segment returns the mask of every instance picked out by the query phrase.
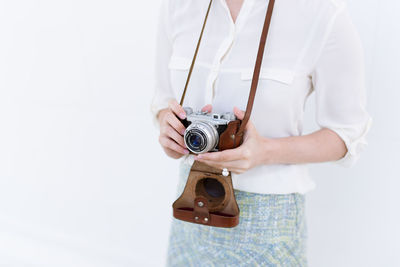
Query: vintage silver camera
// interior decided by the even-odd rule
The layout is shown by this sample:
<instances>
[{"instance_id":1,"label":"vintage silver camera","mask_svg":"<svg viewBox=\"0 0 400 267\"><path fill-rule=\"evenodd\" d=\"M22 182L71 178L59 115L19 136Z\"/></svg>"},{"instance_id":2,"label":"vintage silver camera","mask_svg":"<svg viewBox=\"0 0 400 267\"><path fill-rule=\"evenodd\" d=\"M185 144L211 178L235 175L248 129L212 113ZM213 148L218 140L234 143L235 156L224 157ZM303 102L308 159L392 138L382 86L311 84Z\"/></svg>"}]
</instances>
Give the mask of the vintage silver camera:
<instances>
[{"instance_id":1,"label":"vintage silver camera","mask_svg":"<svg viewBox=\"0 0 400 267\"><path fill-rule=\"evenodd\" d=\"M184 141L187 148L192 152L197 154L204 153L212 151L218 151L219 137L227 128L228 123L236 120L236 116L231 112L227 112L222 114L202 112L202 111L193 112L193 109L189 107L184 107L186 114L186 120L181 120L186 129L184 135Z\"/></svg>"}]
</instances>

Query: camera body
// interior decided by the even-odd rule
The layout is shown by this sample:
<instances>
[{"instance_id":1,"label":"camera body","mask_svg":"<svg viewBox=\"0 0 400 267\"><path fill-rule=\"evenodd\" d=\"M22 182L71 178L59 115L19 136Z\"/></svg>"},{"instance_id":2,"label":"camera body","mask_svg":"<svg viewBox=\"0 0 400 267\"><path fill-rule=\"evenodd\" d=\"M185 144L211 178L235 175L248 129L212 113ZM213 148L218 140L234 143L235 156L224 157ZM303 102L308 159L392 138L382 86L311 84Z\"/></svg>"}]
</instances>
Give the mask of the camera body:
<instances>
[{"instance_id":1,"label":"camera body","mask_svg":"<svg viewBox=\"0 0 400 267\"><path fill-rule=\"evenodd\" d=\"M231 112L227 112L222 114L205 112L201 111L194 112L192 108L188 107L184 107L187 119L181 120L186 129L184 135L184 141L187 149L193 153L198 154L223 150L219 145L221 136L227 129L230 123L237 121L236 116Z\"/></svg>"}]
</instances>

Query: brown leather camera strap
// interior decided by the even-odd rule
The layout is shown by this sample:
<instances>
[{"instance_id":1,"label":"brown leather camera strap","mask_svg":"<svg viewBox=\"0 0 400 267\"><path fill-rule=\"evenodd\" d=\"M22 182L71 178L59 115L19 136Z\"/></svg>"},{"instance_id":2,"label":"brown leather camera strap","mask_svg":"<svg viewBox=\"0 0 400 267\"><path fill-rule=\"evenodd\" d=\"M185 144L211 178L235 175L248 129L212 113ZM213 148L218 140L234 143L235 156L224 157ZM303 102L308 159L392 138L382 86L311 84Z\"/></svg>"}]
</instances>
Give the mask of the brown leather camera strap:
<instances>
[{"instance_id":1,"label":"brown leather camera strap","mask_svg":"<svg viewBox=\"0 0 400 267\"><path fill-rule=\"evenodd\" d=\"M263 57L267 38L270 26L275 0L269 0L268 8L266 14L263 28L260 40L258 52L255 64L249 96L245 113L245 115L242 121L239 129L237 135L243 135L246 125L250 117L252 110L257 88L261 67ZM189 71L184 90L180 101L180 105L182 106L193 69L196 59L205 27L213 0L210 1L204 21L200 35L192 62Z\"/></svg>"},{"instance_id":2,"label":"brown leather camera strap","mask_svg":"<svg viewBox=\"0 0 400 267\"><path fill-rule=\"evenodd\" d=\"M265 46L269 30L271 20L274 6L275 0L269 0L268 8L267 11L264 23L257 56L254 70L252 80L250 92L244 118L243 119L237 134L239 136L243 134L251 114L255 97L258 84L261 67Z\"/></svg>"},{"instance_id":3,"label":"brown leather camera strap","mask_svg":"<svg viewBox=\"0 0 400 267\"><path fill-rule=\"evenodd\" d=\"M203 24L202 28L197 45L195 51L192 61L189 71L187 79L185 85L183 93L181 97L180 104L182 107L187 89L191 76L192 72L197 56L203 34L205 28L209 13L213 0L210 0L210 1L206 14Z\"/></svg>"}]
</instances>

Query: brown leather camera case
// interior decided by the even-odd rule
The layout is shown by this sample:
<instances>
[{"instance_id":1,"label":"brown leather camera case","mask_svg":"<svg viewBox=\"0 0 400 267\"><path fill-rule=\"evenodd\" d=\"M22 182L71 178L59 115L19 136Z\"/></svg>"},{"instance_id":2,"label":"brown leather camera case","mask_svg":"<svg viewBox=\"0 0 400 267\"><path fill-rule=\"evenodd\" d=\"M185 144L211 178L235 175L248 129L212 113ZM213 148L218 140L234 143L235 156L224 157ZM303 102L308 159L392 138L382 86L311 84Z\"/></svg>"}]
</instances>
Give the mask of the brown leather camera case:
<instances>
[{"instance_id":1,"label":"brown leather camera case","mask_svg":"<svg viewBox=\"0 0 400 267\"><path fill-rule=\"evenodd\" d=\"M215 169L200 162L195 161L192 167L184 190L180 197L173 203L173 214L175 218L190 222L221 227L235 227L239 222L239 209L235 199L231 176L223 176L220 170ZM209 193L210 189L218 192Z\"/></svg>"}]
</instances>

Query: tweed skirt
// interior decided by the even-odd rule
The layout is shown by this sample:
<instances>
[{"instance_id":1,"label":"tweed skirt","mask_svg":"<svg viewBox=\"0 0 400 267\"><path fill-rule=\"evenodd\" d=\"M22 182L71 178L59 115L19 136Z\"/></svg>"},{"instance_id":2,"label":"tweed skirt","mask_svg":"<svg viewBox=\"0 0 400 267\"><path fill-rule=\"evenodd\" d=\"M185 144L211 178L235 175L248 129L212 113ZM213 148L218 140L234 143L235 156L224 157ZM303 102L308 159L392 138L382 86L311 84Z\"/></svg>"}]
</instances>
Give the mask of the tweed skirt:
<instances>
[{"instance_id":1,"label":"tweed skirt","mask_svg":"<svg viewBox=\"0 0 400 267\"><path fill-rule=\"evenodd\" d=\"M240 224L233 228L219 228L189 223L172 218L167 256L167 266L173 267L232 266L269 266L298 267L307 266L306 251L306 245L307 233L305 215L305 195L297 193L285 194L261 194L242 191L234 189L235 196L240 209ZM182 193L190 171L190 165L180 162L180 176L178 184L177 197Z\"/></svg>"}]
</instances>

